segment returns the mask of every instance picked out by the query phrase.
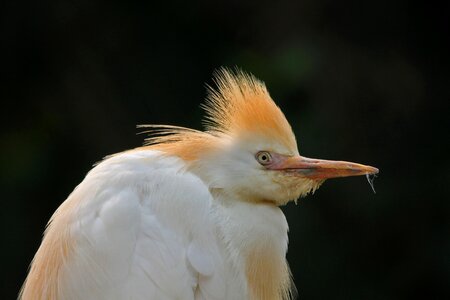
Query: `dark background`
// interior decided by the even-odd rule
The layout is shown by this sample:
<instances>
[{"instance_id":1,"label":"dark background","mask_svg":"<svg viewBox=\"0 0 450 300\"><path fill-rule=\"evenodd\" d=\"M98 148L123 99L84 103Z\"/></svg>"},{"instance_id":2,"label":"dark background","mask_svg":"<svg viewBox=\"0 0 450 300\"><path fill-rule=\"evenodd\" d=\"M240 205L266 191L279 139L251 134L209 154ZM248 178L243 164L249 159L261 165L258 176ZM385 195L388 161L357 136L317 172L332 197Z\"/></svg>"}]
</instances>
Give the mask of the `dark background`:
<instances>
[{"instance_id":1,"label":"dark background","mask_svg":"<svg viewBox=\"0 0 450 300\"><path fill-rule=\"evenodd\" d=\"M291 229L288 258L301 299L450 299L450 231L448 102L449 98L449 2L303 0L270 2L212 1L195 2L79 1L9 1L1 6L1 135L0 140L1 178L2 278L1 299L14 299L26 275L28 265L39 245L44 226L53 212L81 180L94 163L104 156L140 145L144 136L137 136L136 124L171 124L201 128L201 103L205 95L205 83L211 84L211 73L220 66L239 66L265 81L273 97L285 112L297 135L300 152L306 156L354 161L378 166L382 172L376 181L377 195L373 194L364 177L328 181L314 194L284 208Z\"/></svg>"}]
</instances>

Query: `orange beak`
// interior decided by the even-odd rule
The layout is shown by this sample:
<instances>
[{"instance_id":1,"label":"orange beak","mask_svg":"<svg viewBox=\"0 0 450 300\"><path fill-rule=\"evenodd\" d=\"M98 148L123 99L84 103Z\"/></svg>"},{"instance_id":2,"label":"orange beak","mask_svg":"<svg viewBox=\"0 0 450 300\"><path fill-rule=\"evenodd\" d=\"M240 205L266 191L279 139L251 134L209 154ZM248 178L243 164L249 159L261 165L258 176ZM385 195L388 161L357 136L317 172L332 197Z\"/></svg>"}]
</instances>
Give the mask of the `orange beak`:
<instances>
[{"instance_id":1,"label":"orange beak","mask_svg":"<svg viewBox=\"0 0 450 300\"><path fill-rule=\"evenodd\" d=\"M351 162L326 160L316 159L312 159L300 156L295 156L293 157L287 157L273 168L271 169L282 170L292 172L304 177L316 180L323 180L331 178L354 176L377 174L380 171L374 167Z\"/></svg>"}]
</instances>

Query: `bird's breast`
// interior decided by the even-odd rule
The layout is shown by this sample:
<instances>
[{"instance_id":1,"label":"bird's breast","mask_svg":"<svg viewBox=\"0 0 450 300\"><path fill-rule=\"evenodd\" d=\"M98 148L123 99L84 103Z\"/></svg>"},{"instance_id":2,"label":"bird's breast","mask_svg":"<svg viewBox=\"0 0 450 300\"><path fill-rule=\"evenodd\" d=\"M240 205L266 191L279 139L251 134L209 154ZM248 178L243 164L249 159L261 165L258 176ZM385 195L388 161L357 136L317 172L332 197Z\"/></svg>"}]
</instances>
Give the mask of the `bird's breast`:
<instances>
[{"instance_id":1,"label":"bird's breast","mask_svg":"<svg viewBox=\"0 0 450 300\"><path fill-rule=\"evenodd\" d=\"M242 261L241 266L247 282L248 293L251 299L282 299L289 293L290 283L290 275L288 266L285 257L288 239L287 235L288 227L285 217L281 210L277 207L268 203L253 203L238 201L233 201L232 204L223 209L228 221L222 226L225 237L230 248L237 251Z\"/></svg>"}]
</instances>

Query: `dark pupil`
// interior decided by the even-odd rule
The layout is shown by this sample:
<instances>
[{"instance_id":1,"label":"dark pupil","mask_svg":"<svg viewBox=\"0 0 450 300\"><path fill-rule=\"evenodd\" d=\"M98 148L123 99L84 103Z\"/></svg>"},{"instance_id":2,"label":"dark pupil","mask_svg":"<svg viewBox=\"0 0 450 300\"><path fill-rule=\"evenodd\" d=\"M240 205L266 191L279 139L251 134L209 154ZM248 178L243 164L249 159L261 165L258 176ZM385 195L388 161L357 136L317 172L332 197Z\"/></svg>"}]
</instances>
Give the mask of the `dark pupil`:
<instances>
[{"instance_id":1,"label":"dark pupil","mask_svg":"<svg viewBox=\"0 0 450 300\"><path fill-rule=\"evenodd\" d=\"M265 161L267 160L267 156L266 155L262 155L261 158L264 162Z\"/></svg>"}]
</instances>

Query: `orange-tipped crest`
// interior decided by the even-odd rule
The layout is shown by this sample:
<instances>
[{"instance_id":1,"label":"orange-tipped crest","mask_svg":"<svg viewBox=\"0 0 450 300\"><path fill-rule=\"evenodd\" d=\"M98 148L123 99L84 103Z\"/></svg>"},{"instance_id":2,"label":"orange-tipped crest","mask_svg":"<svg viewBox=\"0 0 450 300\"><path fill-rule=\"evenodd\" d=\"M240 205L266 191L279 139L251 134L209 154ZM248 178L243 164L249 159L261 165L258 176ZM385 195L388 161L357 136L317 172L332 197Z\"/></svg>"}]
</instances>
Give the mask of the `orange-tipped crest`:
<instances>
[{"instance_id":1,"label":"orange-tipped crest","mask_svg":"<svg viewBox=\"0 0 450 300\"><path fill-rule=\"evenodd\" d=\"M264 83L253 76L238 69L234 72L226 68L222 68L214 73L214 80L218 89L208 87L209 94L203 107L207 113L204 122L206 126L206 132L175 126L161 125L140 125L151 129L146 132L153 135L146 140L148 146L170 154L174 154L188 161L194 160L202 153L215 147L219 138L225 135L230 137L253 136L265 137L269 140L277 140L292 152L296 151L296 140L291 128L283 113L271 98Z\"/></svg>"},{"instance_id":2,"label":"orange-tipped crest","mask_svg":"<svg viewBox=\"0 0 450 300\"><path fill-rule=\"evenodd\" d=\"M295 137L289 124L279 107L275 104L266 88L265 84L253 76L238 69L234 73L227 68L222 68L214 73L214 80L218 89L209 88L209 94L205 105L203 105L207 114L205 122L208 131L224 133L232 136L245 134L258 135L280 140L289 149L296 150L296 142Z\"/></svg>"}]
</instances>

